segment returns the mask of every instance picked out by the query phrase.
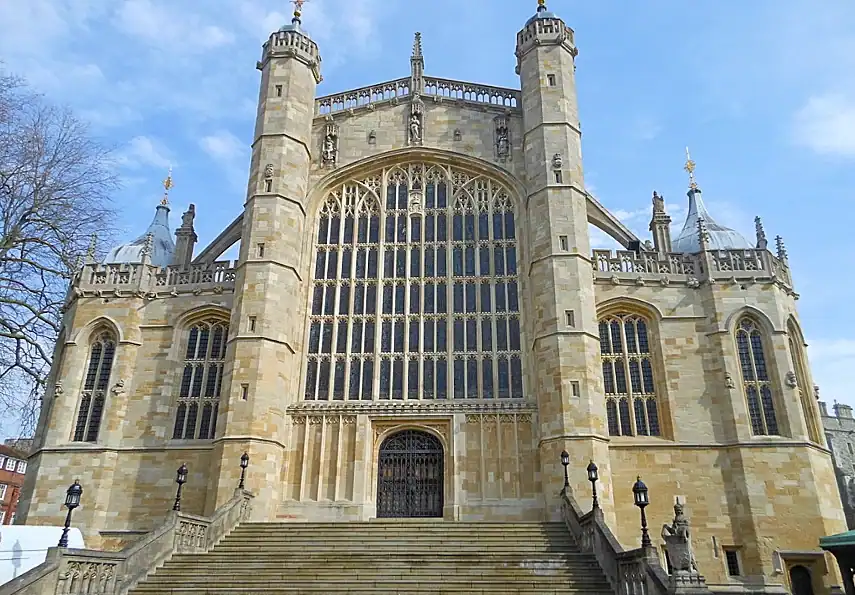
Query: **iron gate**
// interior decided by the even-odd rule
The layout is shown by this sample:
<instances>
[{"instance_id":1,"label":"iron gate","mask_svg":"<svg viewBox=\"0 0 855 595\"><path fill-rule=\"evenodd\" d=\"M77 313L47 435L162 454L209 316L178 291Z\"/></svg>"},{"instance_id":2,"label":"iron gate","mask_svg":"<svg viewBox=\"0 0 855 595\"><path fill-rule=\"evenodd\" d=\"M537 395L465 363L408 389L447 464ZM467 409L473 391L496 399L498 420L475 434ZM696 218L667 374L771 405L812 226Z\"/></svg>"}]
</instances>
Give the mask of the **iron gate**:
<instances>
[{"instance_id":1,"label":"iron gate","mask_svg":"<svg viewBox=\"0 0 855 595\"><path fill-rule=\"evenodd\" d=\"M377 518L428 517L443 517L443 446L437 438L426 432L407 430L395 434L384 440L380 447L378 469Z\"/></svg>"}]
</instances>

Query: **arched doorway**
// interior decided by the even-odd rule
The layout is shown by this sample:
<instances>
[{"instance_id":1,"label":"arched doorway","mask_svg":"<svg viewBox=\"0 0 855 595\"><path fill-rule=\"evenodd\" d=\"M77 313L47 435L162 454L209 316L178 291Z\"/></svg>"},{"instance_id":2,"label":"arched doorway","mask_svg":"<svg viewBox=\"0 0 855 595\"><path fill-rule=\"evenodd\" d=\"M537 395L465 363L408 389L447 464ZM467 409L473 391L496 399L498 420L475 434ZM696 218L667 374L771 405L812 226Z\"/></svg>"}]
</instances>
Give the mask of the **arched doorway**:
<instances>
[{"instance_id":1,"label":"arched doorway","mask_svg":"<svg viewBox=\"0 0 855 595\"><path fill-rule=\"evenodd\" d=\"M809 569L802 565L796 565L791 567L789 572L792 591L793 595L814 595L814 592L812 584L812 578Z\"/></svg>"},{"instance_id":2,"label":"arched doorway","mask_svg":"<svg viewBox=\"0 0 855 595\"><path fill-rule=\"evenodd\" d=\"M441 442L434 436L426 432L414 430L406 430L394 434L384 440L380 447L378 465L377 518L400 518L413 517L426 518L443 516L443 483L444 471L443 464L444 454Z\"/></svg>"}]
</instances>

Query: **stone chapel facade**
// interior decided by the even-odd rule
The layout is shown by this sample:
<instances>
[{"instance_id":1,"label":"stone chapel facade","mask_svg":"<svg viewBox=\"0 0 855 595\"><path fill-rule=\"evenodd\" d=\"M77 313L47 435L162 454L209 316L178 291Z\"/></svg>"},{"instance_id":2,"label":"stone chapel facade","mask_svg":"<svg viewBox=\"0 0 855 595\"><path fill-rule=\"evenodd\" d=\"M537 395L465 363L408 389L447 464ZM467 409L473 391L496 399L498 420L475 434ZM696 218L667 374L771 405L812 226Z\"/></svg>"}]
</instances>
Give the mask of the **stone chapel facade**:
<instances>
[{"instance_id":1,"label":"stone chapel facade","mask_svg":"<svg viewBox=\"0 0 855 595\"><path fill-rule=\"evenodd\" d=\"M698 565L711 585L782 585L786 563L809 564L821 584L835 574L816 545L819 537L845 530L832 461L824 439L783 242L773 255L758 220L756 243L712 220L692 177L689 217L681 235L672 241L663 199L654 194L650 242L637 238L585 190L575 83L575 33L542 3L515 40L520 89L501 88L427 76L417 33L409 77L316 98L322 65L318 47L296 21L269 36L258 65L261 83L247 199L242 213L206 248L196 252L192 207L171 239L165 199L147 233L82 268L69 293L51 386L43 406L18 517L30 524L59 524L65 488L77 477L84 487L83 505L74 515L90 547L119 548L156 526L171 508L176 467L188 464L182 510L207 515L233 495L242 452L250 455L246 486L255 493L254 520L354 520L406 516L493 521L556 520L563 477L560 452L570 453L569 482L579 503L590 502L585 468L592 459L599 467L599 494L606 521L625 547L637 547L640 526L630 487L639 475L650 488L650 526L670 520L675 496L687 505ZM625 247L623 251L590 250L589 223L605 231ZM238 262L217 260L231 246L240 243Z\"/></svg>"}]
</instances>

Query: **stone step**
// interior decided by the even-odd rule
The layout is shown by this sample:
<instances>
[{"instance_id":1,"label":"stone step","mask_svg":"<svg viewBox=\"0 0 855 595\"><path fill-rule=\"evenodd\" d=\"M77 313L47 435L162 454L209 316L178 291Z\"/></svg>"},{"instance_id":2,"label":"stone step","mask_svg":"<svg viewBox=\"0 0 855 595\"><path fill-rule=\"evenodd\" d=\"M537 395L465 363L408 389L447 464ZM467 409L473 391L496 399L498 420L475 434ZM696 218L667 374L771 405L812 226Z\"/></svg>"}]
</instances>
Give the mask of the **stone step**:
<instances>
[{"instance_id":1,"label":"stone step","mask_svg":"<svg viewBox=\"0 0 855 595\"><path fill-rule=\"evenodd\" d=\"M374 554L350 556L346 558L327 554L290 557L277 557L249 558L241 562L241 568L246 570L263 571L272 567L276 569L287 569L295 566L308 567L341 568L382 566L383 568L408 567L429 568L433 569L456 568L477 563L483 568L495 568L524 567L536 565L552 565L564 568L585 570L590 567L591 558L584 556L573 557L561 555L549 556L540 555L518 556L500 556L462 555L449 553L445 555L419 555L402 557L381 556ZM214 552L209 554L175 556L165 564L163 568L195 568L204 563L206 569L217 570L221 568L232 571L234 567L234 556Z\"/></svg>"},{"instance_id":2,"label":"stone step","mask_svg":"<svg viewBox=\"0 0 855 595\"><path fill-rule=\"evenodd\" d=\"M558 588L554 585L530 587L504 584L491 584L467 585L447 584L439 585L433 584L409 585L404 589L397 585L386 588L370 585L331 586L327 584L295 584L270 588L257 592L258 595L312 594L316 593L326 595L368 594L377 595L404 595L416 593L482 595L613 595L613 591L607 587L593 589L587 586ZM166 588L156 587L152 588L144 587L132 590L130 594L149 595L257 595L252 592L239 586L228 589L220 589L173 587Z\"/></svg>"}]
</instances>

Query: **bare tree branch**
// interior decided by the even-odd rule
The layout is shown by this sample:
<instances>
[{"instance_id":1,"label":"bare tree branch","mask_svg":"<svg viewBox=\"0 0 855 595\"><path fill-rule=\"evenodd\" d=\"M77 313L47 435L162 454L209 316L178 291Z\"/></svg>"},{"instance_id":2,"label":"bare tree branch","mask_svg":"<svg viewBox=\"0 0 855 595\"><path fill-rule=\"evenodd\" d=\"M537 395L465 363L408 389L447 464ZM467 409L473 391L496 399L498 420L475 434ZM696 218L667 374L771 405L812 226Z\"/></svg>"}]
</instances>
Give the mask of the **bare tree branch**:
<instances>
[{"instance_id":1,"label":"bare tree branch","mask_svg":"<svg viewBox=\"0 0 855 595\"><path fill-rule=\"evenodd\" d=\"M110 199L118 184L111 166L110 151L90 136L88 128L67 109L53 106L27 88L23 79L0 72L0 414L17 421L19 434L28 435L34 430L40 403L52 362L53 348L62 327L62 306L75 268L86 253L92 235L109 233L114 229L115 215Z\"/></svg>"}]
</instances>

